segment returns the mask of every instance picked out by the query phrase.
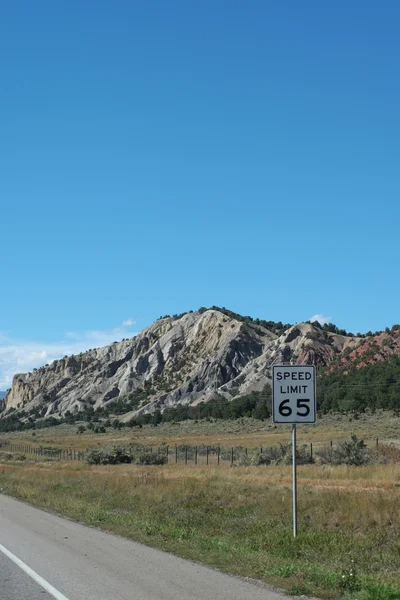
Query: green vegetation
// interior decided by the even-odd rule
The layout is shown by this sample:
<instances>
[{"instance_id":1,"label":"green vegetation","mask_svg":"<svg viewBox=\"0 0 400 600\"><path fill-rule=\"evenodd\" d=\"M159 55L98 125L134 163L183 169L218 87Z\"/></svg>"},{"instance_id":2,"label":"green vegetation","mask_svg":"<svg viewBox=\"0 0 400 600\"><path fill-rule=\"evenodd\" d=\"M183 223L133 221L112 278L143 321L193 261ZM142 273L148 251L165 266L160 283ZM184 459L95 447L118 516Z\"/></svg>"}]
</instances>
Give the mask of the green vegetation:
<instances>
[{"instance_id":1,"label":"green vegetation","mask_svg":"<svg viewBox=\"0 0 400 600\"><path fill-rule=\"evenodd\" d=\"M68 450L52 445L16 443L4 440L0 445L10 452L18 452L31 457L46 456L60 461L71 456L70 460L80 460L84 458L87 464L119 464L124 463L147 464L163 464L183 462L187 464L228 464L236 466L267 466L292 464L292 447L291 442L275 440L275 444L262 447L253 445L249 447L241 445L230 446L212 443L177 443L171 446L164 441L157 445L134 442L128 442L124 445L108 442L101 444L96 441L96 446L78 450L69 444ZM378 446L368 448L363 439L359 439L352 433L349 440L312 447L310 443L298 443L296 450L297 464L307 464L360 466L370 464L400 464L400 449L392 444L382 443ZM93 439L88 438L88 444L93 443Z\"/></svg>"},{"instance_id":2,"label":"green vegetation","mask_svg":"<svg viewBox=\"0 0 400 600\"><path fill-rule=\"evenodd\" d=\"M0 418L0 432L26 431L26 430L52 427L59 425L62 421L56 418L52 417L39 421L35 421L37 417L32 417L30 414L23 411L16 411L15 409L11 409L6 417Z\"/></svg>"},{"instance_id":3,"label":"green vegetation","mask_svg":"<svg viewBox=\"0 0 400 600\"><path fill-rule=\"evenodd\" d=\"M214 419L237 419L243 417L252 417L257 419L264 420L270 417L271 391L270 386L266 386L262 392L253 392L247 395L235 398L230 400L218 395L206 403L202 402L195 406L185 405L178 405L172 408L167 408L163 412L157 411L151 414L143 415L132 420L129 424L131 426L136 426L150 423L155 425L166 422L179 422L187 420Z\"/></svg>"},{"instance_id":4,"label":"green vegetation","mask_svg":"<svg viewBox=\"0 0 400 600\"><path fill-rule=\"evenodd\" d=\"M353 337L366 338L379 335L383 333L383 331L377 331L373 333L371 330L366 333L359 333L355 334L351 332L348 332L344 329L338 328L335 324L331 323L325 323L322 325L317 321L313 321L312 324L323 331L340 335L344 336ZM393 333L400 329L400 325L396 324L390 329L387 327L385 330L386 333Z\"/></svg>"},{"instance_id":5,"label":"green vegetation","mask_svg":"<svg viewBox=\"0 0 400 600\"><path fill-rule=\"evenodd\" d=\"M176 447L176 459L184 457L185 462L196 462L202 456L207 456L207 460L218 456L218 461L229 461L232 465L253 466L289 465L292 461L292 443L281 443L277 445L263 449L253 448L248 452L247 448L240 447L230 448L202 445L198 446L182 445ZM332 446L325 446L319 449L316 454L319 464L358 466L369 464L399 462L399 452L389 446L383 446L381 454L371 451L362 440L360 440L353 434L349 440ZM153 465L168 464L170 455L169 447L165 444L154 451L153 447L135 443L125 446L113 445L100 448L90 448L85 453L85 463L90 464L116 464L129 463ZM316 462L306 444L296 448L297 465L312 464Z\"/></svg>"},{"instance_id":6,"label":"green vegetation","mask_svg":"<svg viewBox=\"0 0 400 600\"><path fill-rule=\"evenodd\" d=\"M29 413L12 410L7 416L0 420L0 432L26 431L32 429L38 429L63 424L73 424L84 420L89 424L85 427L80 425L77 433L82 433L86 430L92 430L98 433L105 433L105 426L113 426L117 428L128 427L140 427L147 424L157 425L166 422L205 419L237 419L243 417L251 417L263 420L270 417L271 390L269 386L265 386L263 392L256 392L229 400L217 395L207 403L201 403L194 407L185 405L179 405L173 408L168 408L162 414L159 409L151 414L143 414L132 419L127 423L123 423L117 418L111 422L106 418L112 415L119 416L137 409L140 404L144 405L149 394L147 388L139 388L126 396L122 396L115 400L108 402L106 406L95 409L90 405L86 406L83 410L72 415L68 410L64 418L58 418L51 417L41 420L36 420L41 414L35 409ZM100 423L96 427L94 423Z\"/></svg>"},{"instance_id":7,"label":"green vegetation","mask_svg":"<svg viewBox=\"0 0 400 600\"><path fill-rule=\"evenodd\" d=\"M324 464L342 465L343 464L355 466L361 466L380 459L379 454L378 455L369 450L363 440L358 440L356 435L352 434L350 440L340 443L335 446L327 446L320 449L317 453L320 462Z\"/></svg>"},{"instance_id":8,"label":"green vegetation","mask_svg":"<svg viewBox=\"0 0 400 600\"><path fill-rule=\"evenodd\" d=\"M396 411L400 410L400 355L389 357L388 360L365 366L361 370L355 367L346 367L350 370L345 374L341 371L330 373L324 373L318 378L317 391L318 408L324 412L333 411L350 411L363 412L368 408L372 410L381 409L392 409Z\"/></svg>"},{"instance_id":9,"label":"green vegetation","mask_svg":"<svg viewBox=\"0 0 400 600\"><path fill-rule=\"evenodd\" d=\"M167 457L165 453L153 452L151 448L132 443L129 447L115 446L109 446L99 449L89 449L85 454L85 463L91 465L105 465L128 464L133 463L141 465L162 465L167 463Z\"/></svg>"}]
</instances>

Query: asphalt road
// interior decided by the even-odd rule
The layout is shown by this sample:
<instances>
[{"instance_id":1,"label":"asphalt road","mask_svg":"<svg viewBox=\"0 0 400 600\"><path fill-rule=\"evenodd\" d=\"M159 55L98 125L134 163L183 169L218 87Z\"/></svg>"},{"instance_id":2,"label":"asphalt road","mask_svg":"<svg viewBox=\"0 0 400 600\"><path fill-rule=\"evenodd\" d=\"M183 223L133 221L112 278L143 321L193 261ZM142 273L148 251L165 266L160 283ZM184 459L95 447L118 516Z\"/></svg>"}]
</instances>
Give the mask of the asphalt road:
<instances>
[{"instance_id":1,"label":"asphalt road","mask_svg":"<svg viewBox=\"0 0 400 600\"><path fill-rule=\"evenodd\" d=\"M87 527L39 510L0 494L0 600L104 600L284 600L285 596L249 582L230 576L125 539Z\"/></svg>"},{"instance_id":2,"label":"asphalt road","mask_svg":"<svg viewBox=\"0 0 400 600\"><path fill-rule=\"evenodd\" d=\"M48 593L29 576L25 573L7 557L0 553L0 599L5 600L53 600L53 597Z\"/></svg>"}]
</instances>

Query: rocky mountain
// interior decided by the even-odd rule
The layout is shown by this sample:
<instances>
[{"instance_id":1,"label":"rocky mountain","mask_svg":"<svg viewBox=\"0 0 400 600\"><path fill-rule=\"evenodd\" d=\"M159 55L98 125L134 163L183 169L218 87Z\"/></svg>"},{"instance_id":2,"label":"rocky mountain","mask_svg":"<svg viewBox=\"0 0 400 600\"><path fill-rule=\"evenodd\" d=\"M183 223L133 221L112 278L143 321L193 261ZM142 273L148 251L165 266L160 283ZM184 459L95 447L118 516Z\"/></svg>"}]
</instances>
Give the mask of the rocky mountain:
<instances>
[{"instance_id":1,"label":"rocky mountain","mask_svg":"<svg viewBox=\"0 0 400 600\"><path fill-rule=\"evenodd\" d=\"M275 327L273 331L264 326L266 322L255 322L248 318L238 320L228 311L204 309L177 317L162 317L133 338L58 360L31 373L15 375L11 389L7 393L5 403L6 413L13 408L41 416L64 416L68 411L73 414L90 406L94 408L103 407L118 399L135 401L134 408L137 414L173 406L180 403L192 404L211 399L217 393L229 399L263 389L270 380L271 366L276 363L313 364L323 367L329 366L340 356L349 355L360 344L360 338L324 331L317 324L301 323L287 328Z\"/></svg>"}]
</instances>

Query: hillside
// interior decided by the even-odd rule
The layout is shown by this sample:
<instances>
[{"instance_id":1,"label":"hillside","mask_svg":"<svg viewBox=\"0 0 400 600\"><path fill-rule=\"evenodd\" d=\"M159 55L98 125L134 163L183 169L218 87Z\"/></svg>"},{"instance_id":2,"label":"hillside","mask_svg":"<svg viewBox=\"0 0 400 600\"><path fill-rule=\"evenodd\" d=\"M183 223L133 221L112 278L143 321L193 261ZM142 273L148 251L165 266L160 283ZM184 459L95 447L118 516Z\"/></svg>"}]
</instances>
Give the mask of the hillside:
<instances>
[{"instance_id":1,"label":"hillside","mask_svg":"<svg viewBox=\"0 0 400 600\"><path fill-rule=\"evenodd\" d=\"M13 410L34 420L40 418L57 418L96 411L101 415L127 413L130 418L182 406L193 406L218 398L220 403L215 410L185 412L181 414L212 416L236 398L249 397L257 398L270 382L271 365L281 363L318 365L318 405L321 410L361 409L367 405L383 408L399 406L400 357L400 328L396 326L374 335L358 337L330 325L322 327L317 323L303 323L292 325L256 320L214 307L180 315L162 317L133 338L58 360L31 373L15 375L11 389L7 393L3 416L7 417ZM363 376L368 376L370 385L363 388ZM238 405L235 399L232 405L234 413ZM233 414L224 408L223 414Z\"/></svg>"},{"instance_id":2,"label":"hillside","mask_svg":"<svg viewBox=\"0 0 400 600\"><path fill-rule=\"evenodd\" d=\"M229 399L263 389L270 380L271 364L284 362L309 363L324 366L331 364L336 354L355 347L360 339L323 331L315 324L305 323L285 327L281 324L271 324L272 331L263 326L268 322L233 317L228 311L202 309L182 316L161 318L133 338L56 361L31 373L16 375L6 398L6 412L13 408L31 413L36 417L61 416L87 409L105 407L118 399L128 402L131 408L141 413L182 404L193 404L211 399L216 393Z\"/></svg>"},{"instance_id":3,"label":"hillside","mask_svg":"<svg viewBox=\"0 0 400 600\"><path fill-rule=\"evenodd\" d=\"M380 408L400 410L400 328L397 324L390 329L386 328L384 332L368 335L364 339L359 338L354 346L349 346L341 353L336 355L331 363L321 370L318 385L318 403L319 409L325 412L331 410L348 410L361 411L368 407L373 410Z\"/></svg>"}]
</instances>

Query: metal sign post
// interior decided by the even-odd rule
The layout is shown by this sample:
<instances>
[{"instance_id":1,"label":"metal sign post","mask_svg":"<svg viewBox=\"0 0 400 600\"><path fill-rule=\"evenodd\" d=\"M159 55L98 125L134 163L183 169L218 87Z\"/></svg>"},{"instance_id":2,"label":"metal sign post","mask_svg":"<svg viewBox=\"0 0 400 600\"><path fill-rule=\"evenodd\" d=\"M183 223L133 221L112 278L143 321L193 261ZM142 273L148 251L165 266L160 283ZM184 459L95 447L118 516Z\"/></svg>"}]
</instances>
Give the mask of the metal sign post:
<instances>
[{"instance_id":1,"label":"metal sign post","mask_svg":"<svg viewBox=\"0 0 400 600\"><path fill-rule=\"evenodd\" d=\"M292 476L293 498L293 537L297 537L297 476L296 453L296 424L292 424Z\"/></svg>"},{"instance_id":2,"label":"metal sign post","mask_svg":"<svg viewBox=\"0 0 400 600\"><path fill-rule=\"evenodd\" d=\"M293 536L297 537L297 476L296 453L296 423L316 423L316 380L315 367L311 365L276 365L272 367L273 415L273 423L292 423L292 469L293 491Z\"/></svg>"}]
</instances>

